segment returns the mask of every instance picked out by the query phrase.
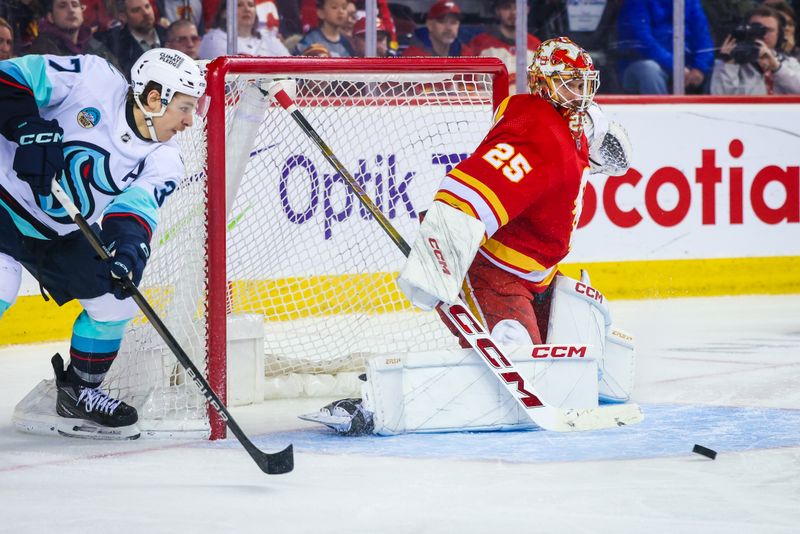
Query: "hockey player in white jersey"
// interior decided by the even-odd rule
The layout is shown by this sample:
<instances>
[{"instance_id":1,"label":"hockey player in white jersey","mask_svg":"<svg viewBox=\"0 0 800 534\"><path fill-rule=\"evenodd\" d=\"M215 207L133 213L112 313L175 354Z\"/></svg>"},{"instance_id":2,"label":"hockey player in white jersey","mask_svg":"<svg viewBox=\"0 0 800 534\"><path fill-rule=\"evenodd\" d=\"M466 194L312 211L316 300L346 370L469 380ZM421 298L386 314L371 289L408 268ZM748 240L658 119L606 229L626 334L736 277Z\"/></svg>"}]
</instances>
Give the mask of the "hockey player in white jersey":
<instances>
[{"instance_id":1,"label":"hockey player in white jersey","mask_svg":"<svg viewBox=\"0 0 800 534\"><path fill-rule=\"evenodd\" d=\"M119 280L127 275L138 285L149 256L149 244L158 222L158 209L179 184L184 171L174 135L191 126L205 88L205 79L190 57L171 49L153 49L142 55L132 68L130 86L122 74L100 57L32 55L0 62L0 307L0 317L16 301L23 266L39 281L43 292L61 305L76 298L84 308L73 324L69 364L65 370L60 355L53 356L58 394L54 425L61 434L111 439L139 437L137 410L103 392L99 387L118 352L126 325L139 311ZM110 263L101 262L50 190L54 176L89 223L100 228L101 239L114 256Z\"/></svg>"}]
</instances>

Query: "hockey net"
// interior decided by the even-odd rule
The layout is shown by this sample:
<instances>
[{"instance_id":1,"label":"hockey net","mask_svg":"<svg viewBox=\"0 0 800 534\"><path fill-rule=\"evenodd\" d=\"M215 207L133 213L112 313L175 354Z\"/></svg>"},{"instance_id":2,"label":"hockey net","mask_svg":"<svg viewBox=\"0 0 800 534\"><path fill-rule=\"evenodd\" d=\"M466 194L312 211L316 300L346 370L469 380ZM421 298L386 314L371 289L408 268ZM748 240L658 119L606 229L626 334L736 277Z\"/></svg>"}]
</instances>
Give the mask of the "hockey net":
<instances>
[{"instance_id":1,"label":"hockey net","mask_svg":"<svg viewBox=\"0 0 800 534\"><path fill-rule=\"evenodd\" d=\"M264 398L311 395L355 394L364 357L370 354L415 351L458 346L434 313L415 312L395 287L394 277L405 259L285 111L268 101L258 89L273 79L288 79L296 89L296 101L315 128L406 239L414 238L419 212L425 210L445 173L476 147L490 126L493 111L508 91L505 70L493 59L287 59L225 58L208 65L210 109L206 120L200 120L179 138L187 174L160 210L160 221L142 286L144 293L195 363L208 373L209 382L223 399L229 386L228 366L238 355L234 340L248 331L262 354L254 373L262 373ZM223 424L208 413L205 401L152 328L139 317L131 325L104 388L138 407L144 435L180 434L224 436Z\"/></svg>"}]
</instances>

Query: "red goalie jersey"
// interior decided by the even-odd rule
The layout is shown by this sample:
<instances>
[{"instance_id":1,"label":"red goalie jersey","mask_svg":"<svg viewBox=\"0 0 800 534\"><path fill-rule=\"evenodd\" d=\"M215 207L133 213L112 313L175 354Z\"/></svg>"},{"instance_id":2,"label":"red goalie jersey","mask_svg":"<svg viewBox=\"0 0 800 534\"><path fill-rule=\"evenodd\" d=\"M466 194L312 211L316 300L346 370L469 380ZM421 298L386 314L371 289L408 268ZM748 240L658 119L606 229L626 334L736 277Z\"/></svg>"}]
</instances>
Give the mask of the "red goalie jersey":
<instances>
[{"instance_id":1,"label":"red goalie jersey","mask_svg":"<svg viewBox=\"0 0 800 534\"><path fill-rule=\"evenodd\" d=\"M528 281L534 291L542 292L555 276L558 262L568 254L572 232L577 224L588 167L588 148L585 136L573 137L566 118L551 104L539 96L526 94L509 97L498 107L493 128L472 155L447 174L434 200L447 203L481 220L485 224L487 239L478 251L495 265Z\"/></svg>"}]
</instances>

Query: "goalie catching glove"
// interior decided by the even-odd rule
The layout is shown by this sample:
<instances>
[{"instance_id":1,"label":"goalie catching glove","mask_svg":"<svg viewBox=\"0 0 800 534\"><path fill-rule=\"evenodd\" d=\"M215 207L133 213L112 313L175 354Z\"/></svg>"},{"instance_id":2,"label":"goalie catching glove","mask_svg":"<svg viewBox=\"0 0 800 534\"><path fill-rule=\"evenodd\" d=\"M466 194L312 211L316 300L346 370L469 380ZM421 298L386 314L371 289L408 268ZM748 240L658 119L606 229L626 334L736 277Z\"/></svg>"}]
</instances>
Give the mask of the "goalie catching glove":
<instances>
[{"instance_id":1,"label":"goalie catching glove","mask_svg":"<svg viewBox=\"0 0 800 534\"><path fill-rule=\"evenodd\" d=\"M585 131L589 144L589 159L591 171L612 176L620 176L625 174L631 166L632 148L627 132L621 125L613 121L609 121L600 107L594 103L588 108L588 119Z\"/></svg>"},{"instance_id":2,"label":"goalie catching glove","mask_svg":"<svg viewBox=\"0 0 800 534\"><path fill-rule=\"evenodd\" d=\"M416 306L425 310L431 310L440 302L455 303L465 276L485 235L485 225L479 220L442 202L435 201L427 212L420 227L418 236L413 244L406 263L397 280L398 286L407 298Z\"/></svg>"}]
</instances>

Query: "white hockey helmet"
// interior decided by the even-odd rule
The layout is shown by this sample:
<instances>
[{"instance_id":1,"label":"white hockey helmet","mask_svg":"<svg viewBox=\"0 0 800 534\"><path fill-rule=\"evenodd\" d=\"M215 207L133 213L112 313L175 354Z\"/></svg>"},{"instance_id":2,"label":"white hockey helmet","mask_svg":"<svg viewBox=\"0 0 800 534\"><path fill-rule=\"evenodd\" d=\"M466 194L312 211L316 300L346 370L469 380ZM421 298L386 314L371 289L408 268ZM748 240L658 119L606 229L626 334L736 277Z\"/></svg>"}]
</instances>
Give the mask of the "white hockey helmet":
<instances>
[{"instance_id":1,"label":"white hockey helmet","mask_svg":"<svg viewBox=\"0 0 800 534\"><path fill-rule=\"evenodd\" d=\"M167 106L177 92L200 99L204 95L206 87L206 81L200 69L189 56L177 50L165 48L154 48L143 53L134 64L131 70L131 83L134 99L137 105L145 115L145 119L152 139L157 141L152 124L152 118L162 116L166 111ZM155 113L147 111L141 102L140 97L149 81L161 84L161 110Z\"/></svg>"},{"instance_id":2,"label":"white hockey helmet","mask_svg":"<svg viewBox=\"0 0 800 534\"><path fill-rule=\"evenodd\" d=\"M578 45L566 37L558 37L541 43L529 68L529 82L531 93L538 94L558 106L580 113L585 113L592 102L599 86L599 74L594 68L591 57Z\"/></svg>"}]
</instances>

